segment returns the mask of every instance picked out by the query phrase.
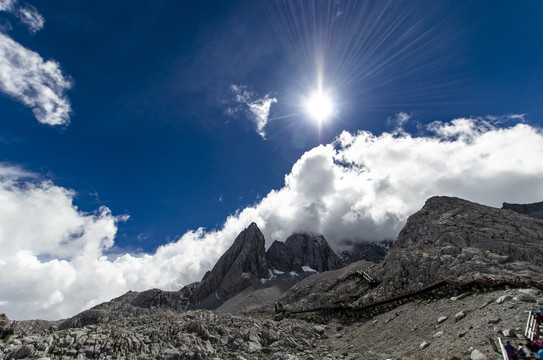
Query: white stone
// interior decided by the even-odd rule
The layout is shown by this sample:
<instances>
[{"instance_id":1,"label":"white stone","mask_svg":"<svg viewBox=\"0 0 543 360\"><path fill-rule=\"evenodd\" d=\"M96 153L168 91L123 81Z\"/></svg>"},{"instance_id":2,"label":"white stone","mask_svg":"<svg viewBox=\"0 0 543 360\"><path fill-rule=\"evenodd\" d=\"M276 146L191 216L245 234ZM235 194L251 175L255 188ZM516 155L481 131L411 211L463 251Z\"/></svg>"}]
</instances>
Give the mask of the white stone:
<instances>
[{"instance_id":1,"label":"white stone","mask_svg":"<svg viewBox=\"0 0 543 360\"><path fill-rule=\"evenodd\" d=\"M496 303L501 304L507 301L508 301L512 300L512 296L508 295L504 295L500 297L496 300Z\"/></svg>"},{"instance_id":2,"label":"white stone","mask_svg":"<svg viewBox=\"0 0 543 360\"><path fill-rule=\"evenodd\" d=\"M539 296L537 295L541 292L539 290L530 288L531 289L518 289L519 293L524 294L530 295L534 297Z\"/></svg>"},{"instance_id":3,"label":"white stone","mask_svg":"<svg viewBox=\"0 0 543 360\"><path fill-rule=\"evenodd\" d=\"M455 321L458 321L462 319L466 316L464 312L465 311L461 311L456 314L455 313L454 319L455 317Z\"/></svg>"},{"instance_id":4,"label":"white stone","mask_svg":"<svg viewBox=\"0 0 543 360\"><path fill-rule=\"evenodd\" d=\"M471 360L489 360L488 357L483 354L483 353L476 349L474 349L471 353L470 358L471 356Z\"/></svg>"}]
</instances>

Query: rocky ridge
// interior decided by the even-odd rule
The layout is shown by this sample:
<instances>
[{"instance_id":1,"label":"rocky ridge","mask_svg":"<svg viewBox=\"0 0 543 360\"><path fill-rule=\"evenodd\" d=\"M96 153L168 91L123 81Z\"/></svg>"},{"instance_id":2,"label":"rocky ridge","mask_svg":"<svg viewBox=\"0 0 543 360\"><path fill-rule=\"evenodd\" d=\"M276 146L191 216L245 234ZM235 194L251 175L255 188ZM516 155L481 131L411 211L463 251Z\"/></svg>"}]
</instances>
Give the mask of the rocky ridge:
<instances>
[{"instance_id":1,"label":"rocky ridge","mask_svg":"<svg viewBox=\"0 0 543 360\"><path fill-rule=\"evenodd\" d=\"M507 209L518 213L527 215L534 218L543 219L543 202L539 202L527 204L516 204L508 203L504 202L502 205L502 209Z\"/></svg>"},{"instance_id":2,"label":"rocky ridge","mask_svg":"<svg viewBox=\"0 0 543 360\"><path fill-rule=\"evenodd\" d=\"M325 289L321 286L311 290L325 275L319 274L310 279L306 279L294 286L284 295L283 300L295 307L302 308L327 303L328 299L336 297L349 298L353 304L366 304L382 298L410 290L414 290L441 279L450 279L465 281L475 278L491 277L543 281L543 266L539 260L543 255L543 221L510 211L488 207L457 198L445 197L434 197L427 200L423 208L410 217L382 263L369 267L357 262L344 269L345 273ZM361 271L365 271L376 281L377 285L371 283L362 276L357 276Z\"/></svg>"}]
</instances>

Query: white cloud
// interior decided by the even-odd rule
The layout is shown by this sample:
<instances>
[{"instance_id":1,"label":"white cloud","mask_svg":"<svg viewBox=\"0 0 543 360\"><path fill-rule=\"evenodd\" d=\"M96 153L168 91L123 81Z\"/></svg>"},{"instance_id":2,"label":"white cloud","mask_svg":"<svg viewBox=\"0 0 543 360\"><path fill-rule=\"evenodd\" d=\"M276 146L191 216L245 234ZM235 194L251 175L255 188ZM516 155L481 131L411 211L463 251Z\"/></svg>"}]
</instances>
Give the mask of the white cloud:
<instances>
[{"instance_id":1,"label":"white cloud","mask_svg":"<svg viewBox=\"0 0 543 360\"><path fill-rule=\"evenodd\" d=\"M15 8L15 3L16 5L17 0L0 0L0 11L12 12Z\"/></svg>"},{"instance_id":2,"label":"white cloud","mask_svg":"<svg viewBox=\"0 0 543 360\"><path fill-rule=\"evenodd\" d=\"M160 247L152 254L105 256L107 250L112 248L116 231L116 223L125 218L113 216L105 206L90 214L79 211L73 204L74 192L46 181L37 183L36 178L24 180L17 176L25 171L14 167L0 171L8 175L0 181L0 286L0 310L13 318L43 317L53 319L72 315L97 303L108 300L129 290L141 290L156 287L168 290L178 289L189 282L199 280L229 246L240 231L254 221L261 228L269 245L275 239L283 240L293 232L306 230L321 233L336 247L344 237L359 240L378 240L395 237L409 216L420 208L428 197L435 195L457 196L492 206L500 206L502 202L531 202L543 200L543 135L540 130L525 124L500 128L486 119L459 119L446 123L436 122L428 126L428 135L415 137L405 133L384 133L378 136L363 130L355 134L344 132L331 144L314 148L304 154L294 165L281 189L273 190L257 203L228 217L221 229L210 231L202 229L188 232L175 241Z\"/></svg>"},{"instance_id":3,"label":"white cloud","mask_svg":"<svg viewBox=\"0 0 543 360\"><path fill-rule=\"evenodd\" d=\"M34 6L28 4L24 4L16 10L16 14L20 21L27 25L30 31L34 33L42 29L44 25L44 19Z\"/></svg>"},{"instance_id":4,"label":"white cloud","mask_svg":"<svg viewBox=\"0 0 543 360\"><path fill-rule=\"evenodd\" d=\"M69 123L71 108L68 98L63 93L72 86L72 81L67 77L63 75L59 64L53 60L46 61L37 53L27 49L7 36L0 33L0 90L16 100L31 108L38 121L44 124L53 125L65 125Z\"/></svg>"},{"instance_id":5,"label":"white cloud","mask_svg":"<svg viewBox=\"0 0 543 360\"><path fill-rule=\"evenodd\" d=\"M42 29L44 25L44 19L34 6L24 3L21 5L17 5L17 0L0 0L0 11L4 11L6 12L13 13L21 22L27 26L30 32L34 33Z\"/></svg>"},{"instance_id":6,"label":"white cloud","mask_svg":"<svg viewBox=\"0 0 543 360\"><path fill-rule=\"evenodd\" d=\"M271 106L273 103L277 103L277 99L272 97L270 93L261 98L254 98L257 96L252 92L247 90L247 87L242 85L231 85L230 89L234 94L234 101L238 104L235 108L229 107L227 109L227 114L231 116L240 111L245 110L255 125L257 133L264 139L266 135L264 129L268 122Z\"/></svg>"},{"instance_id":7,"label":"white cloud","mask_svg":"<svg viewBox=\"0 0 543 360\"><path fill-rule=\"evenodd\" d=\"M404 131L403 126L409 121L411 117L409 114L403 112L399 112L401 113L396 114L394 118L391 118L387 119L387 121L388 125L393 127L395 129L394 132L398 134L403 133L404 133Z\"/></svg>"}]
</instances>

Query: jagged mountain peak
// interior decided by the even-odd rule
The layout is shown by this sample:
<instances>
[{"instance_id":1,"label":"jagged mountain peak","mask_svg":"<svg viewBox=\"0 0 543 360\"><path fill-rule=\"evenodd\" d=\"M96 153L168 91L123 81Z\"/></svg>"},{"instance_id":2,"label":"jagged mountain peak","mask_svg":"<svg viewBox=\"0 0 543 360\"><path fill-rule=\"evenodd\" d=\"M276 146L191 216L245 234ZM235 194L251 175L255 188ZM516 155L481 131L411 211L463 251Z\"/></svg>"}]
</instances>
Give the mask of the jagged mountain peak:
<instances>
[{"instance_id":1,"label":"jagged mountain peak","mask_svg":"<svg viewBox=\"0 0 543 360\"><path fill-rule=\"evenodd\" d=\"M337 269L345 265L343 262L331 248L324 237L325 236L304 232L306 233L295 233L288 237L284 243L275 241L267 251L266 256L270 264L274 269L285 272L301 272L315 270L313 271L320 272Z\"/></svg>"},{"instance_id":2,"label":"jagged mountain peak","mask_svg":"<svg viewBox=\"0 0 543 360\"><path fill-rule=\"evenodd\" d=\"M237 236L230 248L222 255L211 271L205 275L195 292L192 299L194 303L200 306L213 308L219 305L223 301L250 286L259 283L260 279L269 277L269 267L265 255L265 241L264 236L254 221Z\"/></svg>"}]
</instances>

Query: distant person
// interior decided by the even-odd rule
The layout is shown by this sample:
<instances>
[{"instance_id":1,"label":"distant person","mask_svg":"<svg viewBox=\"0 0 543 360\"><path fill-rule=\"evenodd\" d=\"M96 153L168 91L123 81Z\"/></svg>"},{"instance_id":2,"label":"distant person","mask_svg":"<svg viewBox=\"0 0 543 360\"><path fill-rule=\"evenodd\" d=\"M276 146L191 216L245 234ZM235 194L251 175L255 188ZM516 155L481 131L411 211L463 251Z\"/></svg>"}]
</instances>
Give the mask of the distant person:
<instances>
[{"instance_id":1,"label":"distant person","mask_svg":"<svg viewBox=\"0 0 543 360\"><path fill-rule=\"evenodd\" d=\"M518 352L516 348L512 345L511 344L510 340L507 340L506 343L505 347L504 347L508 356L510 360L518 360L518 355L517 357Z\"/></svg>"},{"instance_id":2,"label":"distant person","mask_svg":"<svg viewBox=\"0 0 543 360\"><path fill-rule=\"evenodd\" d=\"M543 359L543 349L541 349L537 352L539 359Z\"/></svg>"}]
</instances>

